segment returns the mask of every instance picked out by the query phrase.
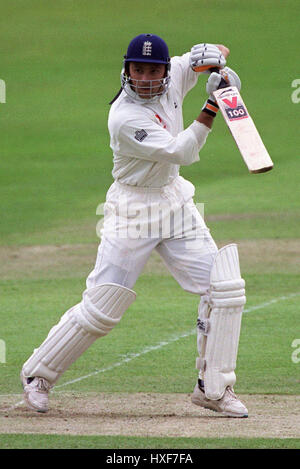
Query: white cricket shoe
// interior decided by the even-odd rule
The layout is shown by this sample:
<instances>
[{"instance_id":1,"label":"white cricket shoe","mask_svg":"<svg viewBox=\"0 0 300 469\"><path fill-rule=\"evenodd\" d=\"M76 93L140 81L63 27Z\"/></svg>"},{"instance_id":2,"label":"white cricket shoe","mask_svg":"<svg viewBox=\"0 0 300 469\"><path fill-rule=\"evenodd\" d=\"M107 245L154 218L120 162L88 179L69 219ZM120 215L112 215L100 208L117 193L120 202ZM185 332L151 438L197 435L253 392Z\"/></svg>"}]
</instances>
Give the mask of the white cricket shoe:
<instances>
[{"instance_id":1,"label":"white cricket shoe","mask_svg":"<svg viewBox=\"0 0 300 469\"><path fill-rule=\"evenodd\" d=\"M192 394L191 399L192 403L199 406L212 410L216 412L220 412L229 417L246 418L248 417L248 410L244 405L237 397L230 386L228 385L222 398L218 400L214 400L208 399L205 395L204 388L197 383Z\"/></svg>"},{"instance_id":2,"label":"white cricket shoe","mask_svg":"<svg viewBox=\"0 0 300 469\"><path fill-rule=\"evenodd\" d=\"M29 378L24 376L22 371L20 376L24 391L24 397L25 401L29 408L44 413L48 411L48 396L51 386L49 382L45 378L39 377L31 377Z\"/></svg>"}]
</instances>

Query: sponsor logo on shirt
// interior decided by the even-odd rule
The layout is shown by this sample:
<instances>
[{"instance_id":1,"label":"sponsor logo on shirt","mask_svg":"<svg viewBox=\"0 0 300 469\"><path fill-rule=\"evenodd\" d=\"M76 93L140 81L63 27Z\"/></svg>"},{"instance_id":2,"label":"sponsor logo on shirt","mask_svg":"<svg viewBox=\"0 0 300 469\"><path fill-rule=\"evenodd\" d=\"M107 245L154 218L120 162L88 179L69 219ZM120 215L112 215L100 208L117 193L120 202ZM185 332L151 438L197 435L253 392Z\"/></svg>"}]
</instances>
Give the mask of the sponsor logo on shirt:
<instances>
[{"instance_id":1,"label":"sponsor logo on shirt","mask_svg":"<svg viewBox=\"0 0 300 469\"><path fill-rule=\"evenodd\" d=\"M135 133L135 139L139 141L140 142L141 142L146 138L148 134L147 133L144 129L140 129L142 130L137 130Z\"/></svg>"}]
</instances>

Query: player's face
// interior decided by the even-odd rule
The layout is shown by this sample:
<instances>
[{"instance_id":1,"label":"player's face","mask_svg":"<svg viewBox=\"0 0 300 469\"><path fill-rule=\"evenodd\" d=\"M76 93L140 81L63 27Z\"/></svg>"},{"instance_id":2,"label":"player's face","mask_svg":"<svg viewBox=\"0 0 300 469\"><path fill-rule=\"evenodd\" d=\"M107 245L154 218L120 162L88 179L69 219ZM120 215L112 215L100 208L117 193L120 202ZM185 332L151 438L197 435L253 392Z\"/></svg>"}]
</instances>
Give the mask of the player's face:
<instances>
[{"instance_id":1,"label":"player's face","mask_svg":"<svg viewBox=\"0 0 300 469\"><path fill-rule=\"evenodd\" d=\"M134 62L130 62L129 67L129 73L131 80L131 85L134 90L140 97L144 99L148 99L156 95L162 91L163 85L163 79L165 75L166 67L164 64L148 63Z\"/></svg>"}]
</instances>

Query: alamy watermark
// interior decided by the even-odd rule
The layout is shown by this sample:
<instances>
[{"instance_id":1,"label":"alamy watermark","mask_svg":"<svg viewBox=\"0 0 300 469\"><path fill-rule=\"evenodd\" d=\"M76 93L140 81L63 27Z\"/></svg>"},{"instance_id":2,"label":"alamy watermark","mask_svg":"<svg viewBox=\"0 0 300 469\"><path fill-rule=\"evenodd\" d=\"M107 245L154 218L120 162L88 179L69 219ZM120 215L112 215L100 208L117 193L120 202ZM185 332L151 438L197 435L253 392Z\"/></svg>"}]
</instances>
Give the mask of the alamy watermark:
<instances>
[{"instance_id":1,"label":"alamy watermark","mask_svg":"<svg viewBox=\"0 0 300 469\"><path fill-rule=\"evenodd\" d=\"M297 88L292 92L291 96L291 99L293 103L298 104L300 101L300 78L296 79L294 79L291 84L292 89L293 88Z\"/></svg>"},{"instance_id":2,"label":"alamy watermark","mask_svg":"<svg viewBox=\"0 0 300 469\"><path fill-rule=\"evenodd\" d=\"M4 104L5 102L6 104L6 84L4 80L0 79L0 103Z\"/></svg>"},{"instance_id":3,"label":"alamy watermark","mask_svg":"<svg viewBox=\"0 0 300 469\"><path fill-rule=\"evenodd\" d=\"M189 241L198 241L203 239L206 226L204 220L204 203L192 203L180 204L176 202L157 202L147 203L132 201L123 196L120 200L113 202L109 201L98 205L96 214L102 216L96 227L96 234L101 238L104 233L109 236L126 239L174 239L183 238Z\"/></svg>"},{"instance_id":4,"label":"alamy watermark","mask_svg":"<svg viewBox=\"0 0 300 469\"><path fill-rule=\"evenodd\" d=\"M297 364L300 363L300 339L294 339L291 345L291 347L295 349L292 353L291 355L291 359L293 363Z\"/></svg>"},{"instance_id":5,"label":"alamy watermark","mask_svg":"<svg viewBox=\"0 0 300 469\"><path fill-rule=\"evenodd\" d=\"M6 344L4 340L0 339L0 363L6 363Z\"/></svg>"}]
</instances>

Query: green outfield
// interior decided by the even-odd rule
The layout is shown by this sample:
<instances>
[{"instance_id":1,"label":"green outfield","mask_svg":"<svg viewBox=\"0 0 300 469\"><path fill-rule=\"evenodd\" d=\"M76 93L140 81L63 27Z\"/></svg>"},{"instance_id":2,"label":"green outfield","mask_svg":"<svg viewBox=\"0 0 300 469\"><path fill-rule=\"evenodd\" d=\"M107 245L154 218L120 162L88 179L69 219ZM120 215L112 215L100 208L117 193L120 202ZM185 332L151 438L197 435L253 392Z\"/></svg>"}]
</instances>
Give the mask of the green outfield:
<instances>
[{"instance_id":1,"label":"green outfield","mask_svg":"<svg viewBox=\"0 0 300 469\"><path fill-rule=\"evenodd\" d=\"M0 292L0 448L300 448L300 326L300 257L299 122L300 103L292 102L292 81L299 78L300 3L296 0L210 0L174 0L143 2L136 0L26 0L2 0L0 7L1 79L6 83L6 103L0 103ZM24 407L19 376L21 366L65 311L80 300L87 274L92 270L99 240L95 231L99 218L96 211L112 181L112 159L107 128L108 103L119 89L122 58L130 39L143 31L161 35L168 43L171 55L180 55L199 42L223 43L232 50L227 64L238 72L242 81L242 95L274 162L274 169L270 173L250 175L220 115L217 120L197 163L181 169L181 174L196 186L195 202L203 202L205 219L219 248L230 242L238 243L242 274L247 286L247 302L242 324L235 390L249 407L249 419L225 419L189 404L196 378L195 361L197 353L195 327L199 298L183 291L154 254L136 284L137 299L112 333L98 341L63 375L52 395L50 412L45 415L34 414ZM185 100L184 113L186 127L197 117L206 98L205 87L207 76L203 75Z\"/></svg>"}]
</instances>

